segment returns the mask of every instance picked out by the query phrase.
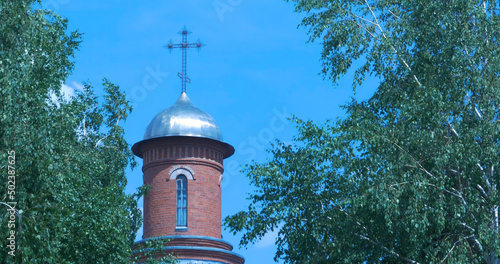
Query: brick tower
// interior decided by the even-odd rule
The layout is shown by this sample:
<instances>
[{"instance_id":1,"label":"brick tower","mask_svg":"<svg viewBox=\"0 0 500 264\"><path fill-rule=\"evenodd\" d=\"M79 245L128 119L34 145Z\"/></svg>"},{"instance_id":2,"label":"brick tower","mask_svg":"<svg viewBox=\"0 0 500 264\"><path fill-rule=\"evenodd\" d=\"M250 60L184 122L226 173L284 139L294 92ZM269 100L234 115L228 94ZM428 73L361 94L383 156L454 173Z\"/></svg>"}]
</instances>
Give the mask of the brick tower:
<instances>
[{"instance_id":1,"label":"brick tower","mask_svg":"<svg viewBox=\"0 0 500 264\"><path fill-rule=\"evenodd\" d=\"M150 238L165 238L170 240L163 248L164 253L173 253L182 264L239 264L244 263L244 258L232 251L233 247L221 239L221 190L220 185L224 169L223 160L234 154L234 147L224 142L219 128L213 118L207 113L198 108L191 102L186 93L182 92L181 96L174 105L164 110L154 117L147 128L143 140L133 145L132 150L135 155L143 159L144 183L152 187L144 198L144 230L143 239L135 244L140 244Z\"/></svg>"}]
</instances>

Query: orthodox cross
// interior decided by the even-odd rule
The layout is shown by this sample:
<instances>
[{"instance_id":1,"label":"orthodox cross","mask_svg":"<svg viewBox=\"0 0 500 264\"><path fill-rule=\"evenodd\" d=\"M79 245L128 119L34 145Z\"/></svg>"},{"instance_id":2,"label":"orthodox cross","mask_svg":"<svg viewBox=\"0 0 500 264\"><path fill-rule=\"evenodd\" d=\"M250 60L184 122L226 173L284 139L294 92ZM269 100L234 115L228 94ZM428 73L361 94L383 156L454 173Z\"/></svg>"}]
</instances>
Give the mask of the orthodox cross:
<instances>
[{"instance_id":1,"label":"orthodox cross","mask_svg":"<svg viewBox=\"0 0 500 264\"><path fill-rule=\"evenodd\" d=\"M187 36L192 33L189 31L184 27L184 29L178 33L182 35L182 43L178 44L173 44L171 40L170 40L169 44L164 46L164 47L168 48L170 52L174 49L177 48L181 48L182 50L182 73L179 72L178 75L182 80L182 92L186 92L186 83L190 83L190 79L187 76L186 70L187 60L187 49L190 48L200 48L203 46L199 39L197 43L188 43L187 40Z\"/></svg>"}]
</instances>

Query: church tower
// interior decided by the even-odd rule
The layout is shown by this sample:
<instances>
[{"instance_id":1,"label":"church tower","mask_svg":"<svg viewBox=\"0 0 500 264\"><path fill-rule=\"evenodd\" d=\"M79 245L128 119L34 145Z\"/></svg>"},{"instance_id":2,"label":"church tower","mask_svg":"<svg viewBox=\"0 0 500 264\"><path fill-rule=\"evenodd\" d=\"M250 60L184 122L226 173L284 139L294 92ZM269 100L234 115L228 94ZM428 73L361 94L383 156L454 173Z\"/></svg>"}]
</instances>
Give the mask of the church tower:
<instances>
[{"instance_id":1,"label":"church tower","mask_svg":"<svg viewBox=\"0 0 500 264\"><path fill-rule=\"evenodd\" d=\"M144 198L144 226L143 240L137 242L138 245L149 239L158 238L170 239L163 247L163 253L173 253L182 264L244 264L244 257L232 252L233 246L221 239L221 185L223 170L223 160L234 154L234 148L223 141L221 131L213 118L207 113L195 106L187 96L185 85L189 80L186 75L186 49L190 47L200 47L201 43L187 44L188 31L184 29L181 33L183 37L183 44L168 44L169 48L183 48L183 72L178 74L182 79L183 87L181 95L174 104L157 114L152 120L146 130L143 140L133 145L132 150L135 155L143 159L144 184L152 186Z\"/></svg>"}]
</instances>

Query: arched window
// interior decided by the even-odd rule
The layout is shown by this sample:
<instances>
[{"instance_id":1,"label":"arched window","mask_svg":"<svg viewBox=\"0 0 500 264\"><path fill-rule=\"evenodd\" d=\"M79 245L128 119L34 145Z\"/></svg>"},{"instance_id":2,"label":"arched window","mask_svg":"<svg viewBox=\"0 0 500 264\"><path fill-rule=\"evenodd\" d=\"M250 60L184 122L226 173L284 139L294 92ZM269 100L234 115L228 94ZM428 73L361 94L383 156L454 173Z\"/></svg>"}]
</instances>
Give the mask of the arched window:
<instances>
[{"instance_id":1,"label":"arched window","mask_svg":"<svg viewBox=\"0 0 500 264\"><path fill-rule=\"evenodd\" d=\"M185 175L179 175L176 180L177 182L177 226L180 227L186 227L187 225L187 179Z\"/></svg>"}]
</instances>

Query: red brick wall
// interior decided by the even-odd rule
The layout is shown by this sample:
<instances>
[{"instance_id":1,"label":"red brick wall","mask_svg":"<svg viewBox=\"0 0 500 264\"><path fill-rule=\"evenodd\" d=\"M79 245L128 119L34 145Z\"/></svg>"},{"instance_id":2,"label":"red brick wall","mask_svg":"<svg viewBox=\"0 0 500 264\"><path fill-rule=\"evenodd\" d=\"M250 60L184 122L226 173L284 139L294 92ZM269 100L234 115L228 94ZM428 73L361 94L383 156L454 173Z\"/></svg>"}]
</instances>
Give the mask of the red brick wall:
<instances>
[{"instance_id":1,"label":"red brick wall","mask_svg":"<svg viewBox=\"0 0 500 264\"><path fill-rule=\"evenodd\" d=\"M142 146L142 152L145 159L143 167L144 177L144 183L152 186L144 200L144 231L143 238L179 235L208 236L221 239L221 192L219 182L220 176L223 172L222 161L224 150L222 143L213 140L196 138L181 138L177 140L169 138L151 140ZM194 180L188 180L188 206L187 231L176 231L176 180L169 180L171 171L179 166L189 168L193 173ZM167 155L174 146L177 151L175 155ZM208 155L200 155L204 152Z\"/></svg>"}]
</instances>

